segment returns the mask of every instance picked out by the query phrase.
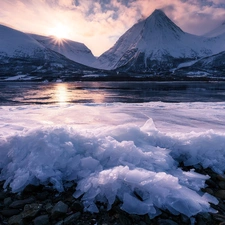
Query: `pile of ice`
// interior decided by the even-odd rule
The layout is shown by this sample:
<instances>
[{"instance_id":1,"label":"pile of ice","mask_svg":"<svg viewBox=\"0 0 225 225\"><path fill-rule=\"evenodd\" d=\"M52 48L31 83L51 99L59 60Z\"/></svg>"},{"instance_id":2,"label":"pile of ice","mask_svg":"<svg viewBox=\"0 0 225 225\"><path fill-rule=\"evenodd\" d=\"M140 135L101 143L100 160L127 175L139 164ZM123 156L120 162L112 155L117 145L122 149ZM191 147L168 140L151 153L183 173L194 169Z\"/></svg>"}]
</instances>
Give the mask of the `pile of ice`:
<instances>
[{"instance_id":1,"label":"pile of ice","mask_svg":"<svg viewBox=\"0 0 225 225\"><path fill-rule=\"evenodd\" d=\"M78 183L74 198L81 197L86 210L92 212L98 212L96 202L104 202L109 210L117 197L123 202L121 208L129 213L142 215L147 214L152 218L159 214L161 209L167 209L174 214L182 213L190 217L200 212L212 212L209 202L217 204L217 200L212 196L203 193L199 190L205 186L205 181L208 177L197 173L193 170L186 172L179 168L178 164L182 161L186 165L201 165L205 168L209 167L219 173L225 172L225 134L211 131L201 133L165 134L155 128L153 121L149 119L142 128L134 124L92 129L77 129L68 126L52 127L39 127L8 137L0 142L0 164L1 172L0 179L5 181L4 188L11 187L13 192L20 192L29 184L42 184L47 185L51 182L58 191L64 191L65 185Z\"/></svg>"}]
</instances>

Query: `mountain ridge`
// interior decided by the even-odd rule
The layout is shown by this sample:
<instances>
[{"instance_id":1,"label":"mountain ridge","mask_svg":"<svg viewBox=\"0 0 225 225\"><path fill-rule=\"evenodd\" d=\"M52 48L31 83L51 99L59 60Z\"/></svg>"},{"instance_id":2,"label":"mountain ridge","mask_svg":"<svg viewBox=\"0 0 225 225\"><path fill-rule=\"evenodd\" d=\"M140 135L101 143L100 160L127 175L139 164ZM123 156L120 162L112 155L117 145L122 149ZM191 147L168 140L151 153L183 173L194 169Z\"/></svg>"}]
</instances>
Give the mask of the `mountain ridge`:
<instances>
[{"instance_id":1,"label":"mountain ridge","mask_svg":"<svg viewBox=\"0 0 225 225\"><path fill-rule=\"evenodd\" d=\"M114 46L104 53L98 58L98 62L93 65L99 68L111 70L119 69L127 71L135 70L138 71L149 71L157 69L167 69L172 68L185 61L192 60L213 54L213 51L206 42L207 38L186 33L167 17L163 11L157 9L147 18L135 24L121 36Z\"/></svg>"}]
</instances>

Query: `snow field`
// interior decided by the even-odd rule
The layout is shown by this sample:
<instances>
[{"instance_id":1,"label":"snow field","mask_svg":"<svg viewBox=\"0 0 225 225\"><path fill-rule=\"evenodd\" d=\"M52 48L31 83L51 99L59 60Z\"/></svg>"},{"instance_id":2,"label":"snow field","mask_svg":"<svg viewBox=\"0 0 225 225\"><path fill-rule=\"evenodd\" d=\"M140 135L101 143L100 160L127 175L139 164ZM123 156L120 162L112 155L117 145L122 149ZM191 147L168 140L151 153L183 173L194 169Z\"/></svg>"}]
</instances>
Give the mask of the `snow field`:
<instances>
[{"instance_id":1,"label":"snow field","mask_svg":"<svg viewBox=\"0 0 225 225\"><path fill-rule=\"evenodd\" d=\"M174 214L182 213L190 217L200 212L214 212L209 203L217 204L217 200L212 196L203 193L199 190L205 186L205 181L209 177L197 173L193 170L186 172L179 168L179 161L191 166L198 165L211 168L219 174L225 171L224 161L225 149L225 134L218 124L223 121L224 115L223 110L223 103L193 103L169 104L157 102L159 103L133 104L119 104L46 106L0 107L0 128L0 164L1 172L0 179L5 181L4 188L11 187L13 192L20 192L29 184L42 184L46 185L50 183L59 191L64 191L65 186L78 183L74 197L81 197L86 210L92 212L99 212L95 202L104 202L109 210L117 197L122 201L122 209L129 213L142 215L147 214L152 218L160 214L160 209L167 209ZM199 115L206 111L204 121ZM186 131L192 129L196 130L191 132ZM171 116L167 116L169 111ZM171 126L168 130L169 122Z\"/></svg>"}]
</instances>

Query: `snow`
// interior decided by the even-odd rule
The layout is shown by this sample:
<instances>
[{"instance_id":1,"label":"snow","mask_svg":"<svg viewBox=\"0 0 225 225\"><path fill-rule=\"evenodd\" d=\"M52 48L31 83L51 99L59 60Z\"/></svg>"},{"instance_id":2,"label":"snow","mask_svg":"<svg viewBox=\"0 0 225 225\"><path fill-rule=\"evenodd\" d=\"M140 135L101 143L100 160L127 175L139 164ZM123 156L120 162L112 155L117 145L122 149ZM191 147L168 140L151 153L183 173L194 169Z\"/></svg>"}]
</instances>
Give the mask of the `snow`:
<instances>
[{"instance_id":1,"label":"snow","mask_svg":"<svg viewBox=\"0 0 225 225\"><path fill-rule=\"evenodd\" d=\"M17 30L1 25L0 26L0 56L15 57L28 57L26 56L33 57L44 57L45 51L45 47L43 46L35 40L26 34Z\"/></svg>"},{"instance_id":2,"label":"snow","mask_svg":"<svg viewBox=\"0 0 225 225\"><path fill-rule=\"evenodd\" d=\"M143 52L145 56L145 61L149 60L154 60L165 61L166 59L171 57L189 60L194 60L200 57L204 57L222 51L216 46L221 45L221 40L219 44L213 39L202 36L198 36L187 33L183 31L174 23L160 10L155 10L149 17L133 26L119 38L115 45L99 57L97 61L93 65L94 67L98 67L102 69L114 69L127 64L131 59L136 58Z\"/></svg>"},{"instance_id":3,"label":"snow","mask_svg":"<svg viewBox=\"0 0 225 225\"><path fill-rule=\"evenodd\" d=\"M88 66L95 62L96 59L90 50L82 43L77 42L70 40L65 39L59 40L54 37L55 36L50 36L48 37L39 35L31 34L30 36L37 40L39 42L44 46L47 48L59 53L70 59L74 61Z\"/></svg>"},{"instance_id":4,"label":"snow","mask_svg":"<svg viewBox=\"0 0 225 225\"><path fill-rule=\"evenodd\" d=\"M1 172L0 179L5 181L4 188L11 187L13 192L20 192L29 184L35 185L52 183L53 187L59 191L65 191L64 187L69 184L77 183L77 187L73 197L81 197L86 211L98 212L97 201L105 203L109 210L117 197L122 201L121 209L127 212L142 215L147 213L151 219L159 214L166 209L175 214L181 213L190 217L200 212L214 212L209 203L218 204L217 200L212 195L201 193L201 188L206 187L205 180L210 177L196 173L193 169L189 171L184 171L178 166L180 161L186 165L208 167L218 173L223 173L225 169L224 161L225 151L225 135L224 131L225 121L225 103L174 103L150 102L152 103L128 104L123 103L105 104L76 104L5 106L0 106L0 164Z\"/></svg>"}]
</instances>

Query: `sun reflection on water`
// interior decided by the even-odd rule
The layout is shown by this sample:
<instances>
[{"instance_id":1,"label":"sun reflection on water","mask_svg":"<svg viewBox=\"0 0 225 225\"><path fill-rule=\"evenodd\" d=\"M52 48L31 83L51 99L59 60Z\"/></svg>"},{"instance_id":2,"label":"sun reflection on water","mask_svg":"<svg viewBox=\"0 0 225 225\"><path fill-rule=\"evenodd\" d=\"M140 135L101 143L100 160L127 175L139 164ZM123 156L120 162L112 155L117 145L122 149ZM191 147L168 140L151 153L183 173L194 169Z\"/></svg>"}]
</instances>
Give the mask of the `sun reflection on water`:
<instances>
[{"instance_id":1,"label":"sun reflection on water","mask_svg":"<svg viewBox=\"0 0 225 225\"><path fill-rule=\"evenodd\" d=\"M84 84L79 84L61 83L56 83L54 86L54 101L59 104L74 103L103 103L105 100L105 93L95 87L90 87L88 84L85 88Z\"/></svg>"},{"instance_id":2,"label":"sun reflection on water","mask_svg":"<svg viewBox=\"0 0 225 225\"><path fill-rule=\"evenodd\" d=\"M64 104L68 102L69 102L68 87L66 83L58 83L57 85L56 83L55 94L55 98L56 102L58 102L60 104Z\"/></svg>"}]
</instances>

